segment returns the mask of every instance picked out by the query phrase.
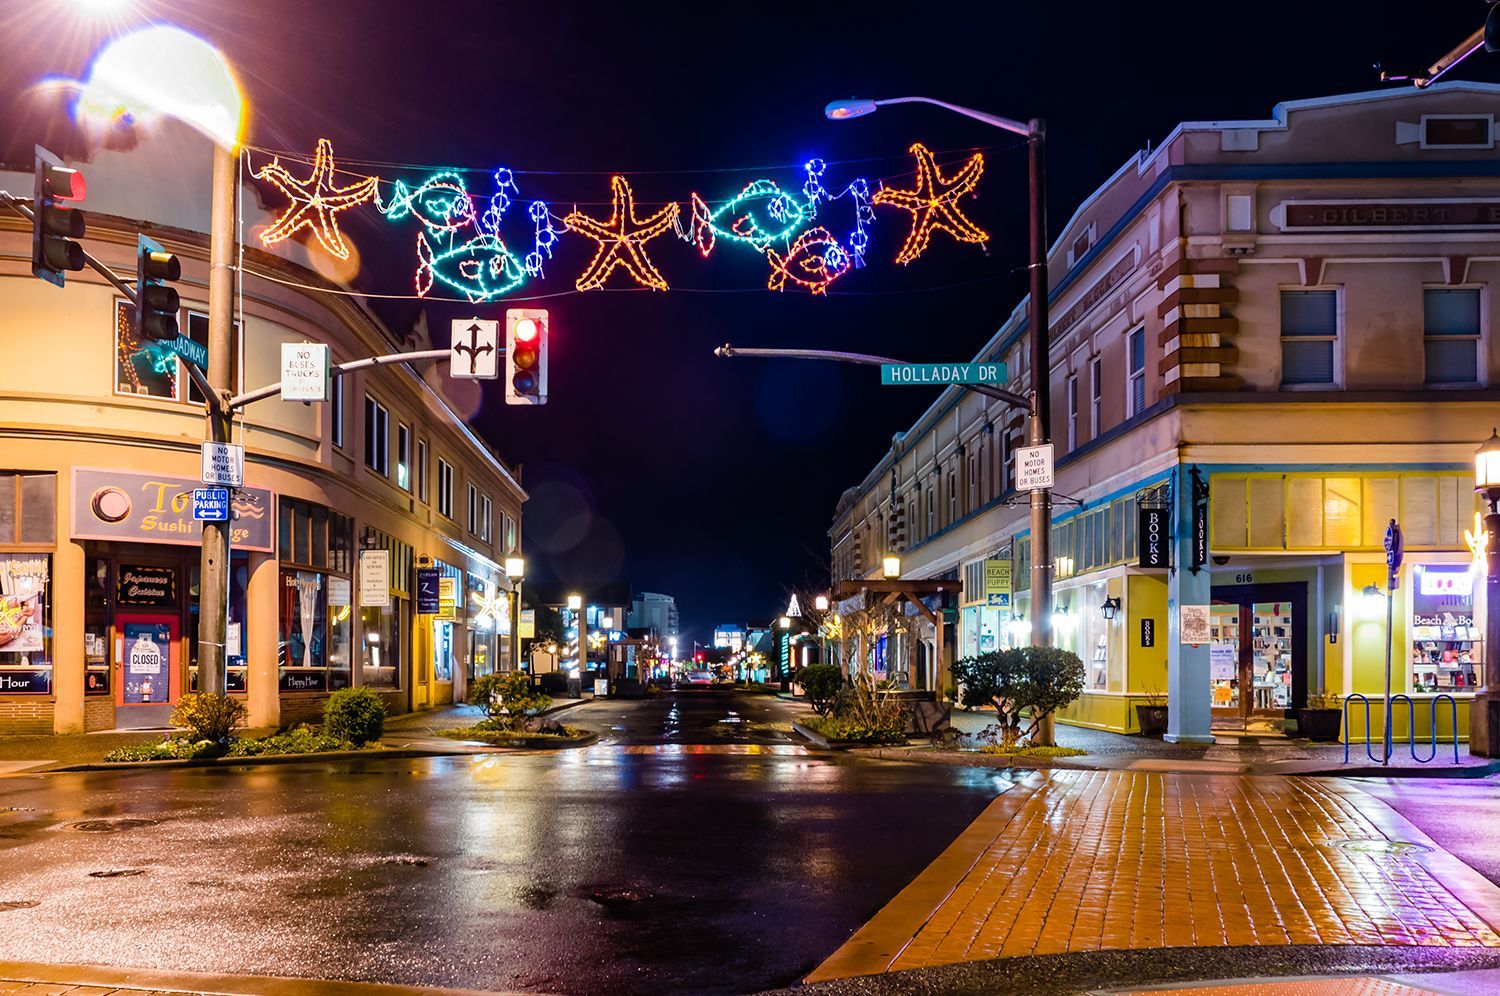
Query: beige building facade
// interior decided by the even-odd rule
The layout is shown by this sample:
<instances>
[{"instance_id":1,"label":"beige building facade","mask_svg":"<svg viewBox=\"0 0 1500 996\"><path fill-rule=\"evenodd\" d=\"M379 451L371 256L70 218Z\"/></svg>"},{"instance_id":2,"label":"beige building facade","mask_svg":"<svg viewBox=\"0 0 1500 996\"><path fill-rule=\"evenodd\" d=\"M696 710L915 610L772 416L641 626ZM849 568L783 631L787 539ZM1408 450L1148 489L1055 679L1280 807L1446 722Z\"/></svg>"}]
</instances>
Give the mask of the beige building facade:
<instances>
[{"instance_id":1,"label":"beige building facade","mask_svg":"<svg viewBox=\"0 0 1500 996\"><path fill-rule=\"evenodd\" d=\"M430 362L363 369L333 380L333 399L322 404L261 400L238 411L231 438L246 451L245 487L233 493L228 688L245 699L252 727L274 727L317 717L329 693L343 687L372 687L398 712L454 701L477 674L510 667L512 586L501 565L521 552L520 517L526 495L515 472L472 432L439 387L446 369ZM178 357L135 336L129 307L115 289L91 271L71 274L61 290L30 275L28 222L0 212L0 607L0 734L166 726L173 702L195 686L200 526L192 518L205 416ZM181 334L206 342L207 220L189 210L208 173L208 147L179 131L127 154L108 154L81 166L89 181L87 249L120 273L133 274L136 234L143 230L183 260ZM234 342L234 390L244 391L279 382L282 342L328 343L335 363L411 349L338 285L316 273L300 245L274 256L250 244L245 247ZM418 569L446 578L439 612L417 612ZM245 187L245 232L269 220ZM0 172L0 184L14 193L29 189L30 175ZM186 163L202 163L176 185L167 180ZM134 221L153 209L172 224Z\"/></svg>"},{"instance_id":2,"label":"beige building facade","mask_svg":"<svg viewBox=\"0 0 1500 996\"><path fill-rule=\"evenodd\" d=\"M1296 730L1296 711L1320 696L1371 695L1373 725L1382 723L1386 641L1392 646L1396 730L1466 732L1468 703L1484 679L1483 596L1464 534L1474 526L1473 454L1500 416L1500 348L1493 337L1500 266L1500 166L1494 134L1500 87L1458 82L1283 103L1264 121L1183 123L1160 145L1132 157L1079 207L1051 247L1051 430L1057 460L1052 544L1056 640L1085 661L1085 694L1061 716L1065 722L1125 732L1138 730L1137 704L1167 703L1170 740L1205 741L1215 729ZM839 503L829 537L835 578L879 577L882 553L900 552L904 577L954 579L963 591L950 601L949 643L960 656L1030 642L1027 496L1014 491L1013 452L1022 443L1023 413L950 387ZM948 688L948 661L934 660L932 627L913 615L888 655L853 661L938 691ZM1030 392L1026 302L1021 302L974 360L1006 362L1012 391ZM1407 552L1386 629L1384 536L1392 518L1404 529ZM1208 639L1183 641L1184 609L1190 626L1207 614ZM1365 706L1356 698L1352 732L1363 735Z\"/></svg>"}]
</instances>

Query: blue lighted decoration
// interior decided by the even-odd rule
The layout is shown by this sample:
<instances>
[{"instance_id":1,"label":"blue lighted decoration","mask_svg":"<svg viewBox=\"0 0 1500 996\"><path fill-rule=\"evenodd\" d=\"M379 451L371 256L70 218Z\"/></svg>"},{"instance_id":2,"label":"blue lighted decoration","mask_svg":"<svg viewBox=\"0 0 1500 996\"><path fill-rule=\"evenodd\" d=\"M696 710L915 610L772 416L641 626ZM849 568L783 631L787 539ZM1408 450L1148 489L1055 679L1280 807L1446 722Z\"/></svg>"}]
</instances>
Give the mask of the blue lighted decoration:
<instances>
[{"instance_id":1,"label":"blue lighted decoration","mask_svg":"<svg viewBox=\"0 0 1500 996\"><path fill-rule=\"evenodd\" d=\"M810 213L815 216L819 200L830 200L828 192L821 182L821 178L826 169L826 163L820 158L814 158L804 163L804 170L807 176L803 189Z\"/></svg>"},{"instance_id":2,"label":"blue lighted decoration","mask_svg":"<svg viewBox=\"0 0 1500 996\"><path fill-rule=\"evenodd\" d=\"M535 276L543 276L543 261L552 257L553 250L558 240L558 231L551 226L551 214L547 204L538 200L531 203L528 212L535 225L534 250L526 258L525 265L528 272Z\"/></svg>"},{"instance_id":3,"label":"blue lighted decoration","mask_svg":"<svg viewBox=\"0 0 1500 996\"><path fill-rule=\"evenodd\" d=\"M712 251L719 236L748 245L761 252L775 242L787 243L800 231L809 215L808 210L792 196L787 194L771 179L757 179L748 184L737 196L715 211L696 193L691 195L691 240L706 258Z\"/></svg>"},{"instance_id":4,"label":"blue lighted decoration","mask_svg":"<svg viewBox=\"0 0 1500 996\"><path fill-rule=\"evenodd\" d=\"M517 189L511 171L500 167L494 175L496 190L483 214L478 214L463 177L455 172L437 172L413 190L397 180L391 199L380 207L387 220L400 220L413 215L423 226L415 241L418 263L415 275L416 294L425 297L438 282L464 295L470 302L490 302L523 284L529 270L509 251L499 233L499 224L510 204L509 190Z\"/></svg>"}]
</instances>

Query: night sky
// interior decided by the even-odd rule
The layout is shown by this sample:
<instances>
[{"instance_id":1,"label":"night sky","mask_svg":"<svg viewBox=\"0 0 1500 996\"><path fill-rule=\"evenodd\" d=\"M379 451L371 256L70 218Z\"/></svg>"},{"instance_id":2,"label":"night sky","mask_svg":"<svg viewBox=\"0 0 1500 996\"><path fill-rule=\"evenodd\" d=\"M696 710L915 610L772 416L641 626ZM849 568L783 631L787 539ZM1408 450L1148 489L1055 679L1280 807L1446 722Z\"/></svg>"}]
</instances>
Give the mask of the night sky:
<instances>
[{"instance_id":1,"label":"night sky","mask_svg":"<svg viewBox=\"0 0 1500 996\"><path fill-rule=\"evenodd\" d=\"M617 580L676 595L685 627L704 640L715 623L772 616L790 588L826 584L827 531L840 491L858 481L934 396L928 388L880 388L875 369L712 357L717 344L847 349L929 360L967 360L1025 293L1025 151L1015 137L927 106L892 107L856 121L826 122L822 105L838 97L925 94L1016 118L1048 118L1052 233L1129 156L1183 120L1265 118L1277 101L1379 88L1373 62L1409 72L1426 66L1481 23L1488 6L1477 0L1433 4L1320 2L1077 4L611 4L575 1L434 3L285 0L140 2L141 14L189 28L223 48L242 76L252 107L248 145L310 154L318 137L332 138L339 161L514 168L522 200L504 225L511 246L530 249L529 199L607 216L610 171L630 176L640 215L695 192L720 202L760 176L798 190L806 158L827 159L826 187L836 192L857 175L909 187L907 146L921 139L951 165L984 148L986 171L969 214L992 234L988 253L937 234L925 256L903 269L892 262L911 216L878 208L867 266L839 281L826 299L766 291L767 263L748 248L721 245L708 260L669 234L647 247L673 290L571 293L595 243L565 234L545 274L517 295L547 294L552 321L549 405L538 409L505 407L496 381L473 421L509 461L524 464L526 552L532 577L583 586ZM80 75L103 32L70 26L58 0L6 0L0 15L0 162L29 165L32 142L74 149L54 104L21 92L45 73ZM347 228L362 250L361 290L410 295L415 225L384 223L369 209ZM452 317L502 315L505 306L394 301L374 305L400 335L425 311L440 345ZM1496 80L1500 58L1477 55L1453 76ZM841 236L853 225L846 201L818 216ZM493 190L487 172L471 173L469 189L484 197ZM421 172L351 166L409 182ZM635 287L617 273L609 288Z\"/></svg>"}]
</instances>

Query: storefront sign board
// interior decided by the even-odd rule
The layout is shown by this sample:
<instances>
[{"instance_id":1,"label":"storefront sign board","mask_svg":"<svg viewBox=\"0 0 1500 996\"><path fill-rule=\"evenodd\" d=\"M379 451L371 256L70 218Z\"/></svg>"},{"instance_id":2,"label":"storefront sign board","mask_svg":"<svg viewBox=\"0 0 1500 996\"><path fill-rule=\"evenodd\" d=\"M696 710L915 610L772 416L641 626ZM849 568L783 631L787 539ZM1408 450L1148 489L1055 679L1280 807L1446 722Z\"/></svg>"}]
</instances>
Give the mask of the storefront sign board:
<instances>
[{"instance_id":1,"label":"storefront sign board","mask_svg":"<svg viewBox=\"0 0 1500 996\"><path fill-rule=\"evenodd\" d=\"M72 538L198 546L201 542L203 524L192 517L193 496L202 485L189 479L113 470L74 468L72 482ZM274 552L274 496L270 491L254 488L240 488L230 496L230 546L235 549Z\"/></svg>"},{"instance_id":2,"label":"storefront sign board","mask_svg":"<svg viewBox=\"0 0 1500 996\"><path fill-rule=\"evenodd\" d=\"M5 669L0 671L0 694L10 695L19 694L29 694L46 695L51 694L52 669L48 667L28 670Z\"/></svg>"},{"instance_id":3,"label":"storefront sign board","mask_svg":"<svg viewBox=\"0 0 1500 996\"><path fill-rule=\"evenodd\" d=\"M362 550L359 559L360 605L366 607L388 608L391 604L390 585L390 555L388 550Z\"/></svg>"},{"instance_id":4,"label":"storefront sign board","mask_svg":"<svg viewBox=\"0 0 1500 996\"><path fill-rule=\"evenodd\" d=\"M416 610L418 614L435 615L441 610L439 584L442 577L441 569L436 568L418 568L416 574Z\"/></svg>"},{"instance_id":5,"label":"storefront sign board","mask_svg":"<svg viewBox=\"0 0 1500 996\"><path fill-rule=\"evenodd\" d=\"M1211 639L1210 620L1210 605L1181 605L1179 609L1179 643L1197 646L1210 643Z\"/></svg>"},{"instance_id":6,"label":"storefront sign board","mask_svg":"<svg viewBox=\"0 0 1500 996\"><path fill-rule=\"evenodd\" d=\"M1140 645L1144 648L1154 647L1155 643L1155 619L1147 617L1141 619L1141 626Z\"/></svg>"},{"instance_id":7,"label":"storefront sign board","mask_svg":"<svg viewBox=\"0 0 1500 996\"><path fill-rule=\"evenodd\" d=\"M178 605L177 568L167 566L123 564L119 565L116 585L116 604L127 606L177 609Z\"/></svg>"},{"instance_id":8,"label":"storefront sign board","mask_svg":"<svg viewBox=\"0 0 1500 996\"><path fill-rule=\"evenodd\" d=\"M317 402L328 400L330 376L329 347L323 344L307 343L281 343L281 396L284 401Z\"/></svg>"},{"instance_id":9,"label":"storefront sign board","mask_svg":"<svg viewBox=\"0 0 1500 996\"><path fill-rule=\"evenodd\" d=\"M519 615L519 624L518 637L524 639L533 639L535 636L535 610L531 609L522 609Z\"/></svg>"},{"instance_id":10,"label":"storefront sign board","mask_svg":"<svg viewBox=\"0 0 1500 996\"><path fill-rule=\"evenodd\" d=\"M993 607L1007 607L1011 606L1012 584L1012 563L1008 560L993 559L984 561L984 576L986 604Z\"/></svg>"},{"instance_id":11,"label":"storefront sign board","mask_svg":"<svg viewBox=\"0 0 1500 996\"><path fill-rule=\"evenodd\" d=\"M216 442L204 440L200 445L202 461L201 482L206 484L237 488L243 486L244 478L244 448L240 444Z\"/></svg>"},{"instance_id":12,"label":"storefront sign board","mask_svg":"<svg viewBox=\"0 0 1500 996\"><path fill-rule=\"evenodd\" d=\"M441 576L438 583L439 593L439 608L437 614L437 619L445 621L453 621L457 619L458 590L458 579L452 576Z\"/></svg>"},{"instance_id":13,"label":"storefront sign board","mask_svg":"<svg viewBox=\"0 0 1500 996\"><path fill-rule=\"evenodd\" d=\"M1142 569L1163 569L1169 567L1169 539L1168 522L1169 510L1165 508L1146 507L1139 509L1137 541L1138 545L1138 566Z\"/></svg>"}]
</instances>

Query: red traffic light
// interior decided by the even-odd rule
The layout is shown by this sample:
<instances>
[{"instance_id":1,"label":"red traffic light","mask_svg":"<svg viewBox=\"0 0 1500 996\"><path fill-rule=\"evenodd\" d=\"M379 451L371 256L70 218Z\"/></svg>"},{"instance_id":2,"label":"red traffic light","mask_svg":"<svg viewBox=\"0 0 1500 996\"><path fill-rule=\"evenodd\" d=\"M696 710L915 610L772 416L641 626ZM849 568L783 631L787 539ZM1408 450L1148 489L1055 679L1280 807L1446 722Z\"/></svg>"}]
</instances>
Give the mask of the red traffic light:
<instances>
[{"instance_id":1,"label":"red traffic light","mask_svg":"<svg viewBox=\"0 0 1500 996\"><path fill-rule=\"evenodd\" d=\"M516 341L528 343L532 342L537 338L539 331L536 320L526 317L517 320L515 324L514 337Z\"/></svg>"}]
</instances>

